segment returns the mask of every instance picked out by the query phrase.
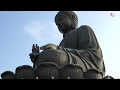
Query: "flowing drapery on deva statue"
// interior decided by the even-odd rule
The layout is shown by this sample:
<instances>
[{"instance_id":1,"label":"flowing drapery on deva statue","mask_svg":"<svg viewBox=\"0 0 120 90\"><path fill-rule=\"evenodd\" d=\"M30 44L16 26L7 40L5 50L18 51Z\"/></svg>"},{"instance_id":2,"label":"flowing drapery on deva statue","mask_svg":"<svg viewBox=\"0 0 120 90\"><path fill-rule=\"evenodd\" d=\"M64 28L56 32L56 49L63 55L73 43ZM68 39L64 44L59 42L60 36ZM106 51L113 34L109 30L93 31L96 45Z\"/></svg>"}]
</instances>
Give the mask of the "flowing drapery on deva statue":
<instances>
[{"instance_id":1,"label":"flowing drapery on deva statue","mask_svg":"<svg viewBox=\"0 0 120 90\"><path fill-rule=\"evenodd\" d=\"M90 26L86 25L80 25L82 26L78 27L78 18L76 14L72 11L59 11L55 17L55 24L57 25L58 29L63 35L63 39L60 43L59 45L51 44L52 43L42 46L43 47L36 46L33 43L32 51L33 52L29 54L32 62L33 62L33 66L37 72L38 78L43 79L51 78L58 79L82 79L93 78L100 79L104 77L105 75L105 67L103 58L102 51L99 44L97 39L93 30ZM40 52L39 49L44 50Z\"/></svg>"}]
</instances>

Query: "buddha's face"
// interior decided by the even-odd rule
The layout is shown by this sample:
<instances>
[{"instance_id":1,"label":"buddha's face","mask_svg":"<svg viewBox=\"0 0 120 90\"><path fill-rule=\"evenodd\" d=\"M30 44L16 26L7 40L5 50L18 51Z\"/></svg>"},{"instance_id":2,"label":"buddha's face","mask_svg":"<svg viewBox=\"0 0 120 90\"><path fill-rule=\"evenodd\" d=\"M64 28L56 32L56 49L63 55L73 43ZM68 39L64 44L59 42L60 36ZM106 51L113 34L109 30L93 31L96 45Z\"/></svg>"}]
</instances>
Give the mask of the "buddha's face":
<instances>
[{"instance_id":1,"label":"buddha's face","mask_svg":"<svg viewBox=\"0 0 120 90\"><path fill-rule=\"evenodd\" d=\"M55 22L58 27L58 28L60 31L61 32L64 34L71 29L72 25L71 19L68 15L64 14L59 14L61 15L58 15L55 21Z\"/></svg>"}]
</instances>

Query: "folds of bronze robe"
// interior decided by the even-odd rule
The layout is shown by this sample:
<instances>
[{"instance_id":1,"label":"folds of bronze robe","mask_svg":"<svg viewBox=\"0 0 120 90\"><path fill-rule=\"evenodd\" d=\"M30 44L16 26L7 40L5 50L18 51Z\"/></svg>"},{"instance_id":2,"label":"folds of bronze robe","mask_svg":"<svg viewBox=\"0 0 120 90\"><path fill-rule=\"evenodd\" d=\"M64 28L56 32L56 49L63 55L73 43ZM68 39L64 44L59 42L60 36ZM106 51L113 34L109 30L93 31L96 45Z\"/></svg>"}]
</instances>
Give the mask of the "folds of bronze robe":
<instances>
[{"instance_id":1,"label":"folds of bronze robe","mask_svg":"<svg viewBox=\"0 0 120 90\"><path fill-rule=\"evenodd\" d=\"M68 56L69 60L68 60L69 62L67 63L71 63L78 64L83 68L84 72L85 72L89 69L93 68L98 70L99 71L103 73L104 76L105 72L105 67L103 58L102 51L100 47L97 39L92 28L86 25L83 25L78 28L77 28L66 34L61 42L58 47L58 49L64 51Z\"/></svg>"}]
</instances>

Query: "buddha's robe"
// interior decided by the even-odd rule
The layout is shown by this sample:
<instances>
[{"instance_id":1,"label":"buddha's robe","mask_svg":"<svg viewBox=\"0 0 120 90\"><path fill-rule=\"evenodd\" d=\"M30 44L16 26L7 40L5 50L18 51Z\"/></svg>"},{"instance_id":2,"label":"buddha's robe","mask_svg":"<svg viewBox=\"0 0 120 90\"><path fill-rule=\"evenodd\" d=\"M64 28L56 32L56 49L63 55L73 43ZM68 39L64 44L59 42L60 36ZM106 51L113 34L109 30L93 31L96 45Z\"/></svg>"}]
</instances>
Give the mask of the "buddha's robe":
<instances>
[{"instance_id":1,"label":"buddha's robe","mask_svg":"<svg viewBox=\"0 0 120 90\"><path fill-rule=\"evenodd\" d=\"M69 63L73 64L77 64L81 66L84 72L85 72L89 69L94 68L92 69L97 69L99 71L103 73L104 76L105 72L105 68L102 52L96 37L91 27L90 27L86 25L84 25L80 26L80 27L73 30L72 31L65 34L63 39L59 45L57 46L57 50L55 50L49 49L41 52L36 62L35 63L36 68L41 64L39 63L46 62L53 62L59 66L61 68Z\"/></svg>"}]
</instances>

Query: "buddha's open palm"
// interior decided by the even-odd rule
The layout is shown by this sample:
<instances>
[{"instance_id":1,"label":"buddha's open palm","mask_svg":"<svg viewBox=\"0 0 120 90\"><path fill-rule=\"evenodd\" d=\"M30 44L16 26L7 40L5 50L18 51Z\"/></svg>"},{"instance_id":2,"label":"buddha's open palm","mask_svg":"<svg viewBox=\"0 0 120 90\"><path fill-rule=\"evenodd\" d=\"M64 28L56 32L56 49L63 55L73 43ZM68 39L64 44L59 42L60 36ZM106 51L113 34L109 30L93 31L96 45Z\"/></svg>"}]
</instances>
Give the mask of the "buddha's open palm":
<instances>
[{"instance_id":1,"label":"buddha's open palm","mask_svg":"<svg viewBox=\"0 0 120 90\"><path fill-rule=\"evenodd\" d=\"M36 47L33 43L32 49L32 53L39 53L39 45L38 47L36 43Z\"/></svg>"},{"instance_id":2,"label":"buddha's open palm","mask_svg":"<svg viewBox=\"0 0 120 90\"><path fill-rule=\"evenodd\" d=\"M39 45L38 47L36 43L36 47L33 43L32 49L32 53L29 54L30 58L36 58L34 57L38 56L39 52Z\"/></svg>"}]
</instances>

